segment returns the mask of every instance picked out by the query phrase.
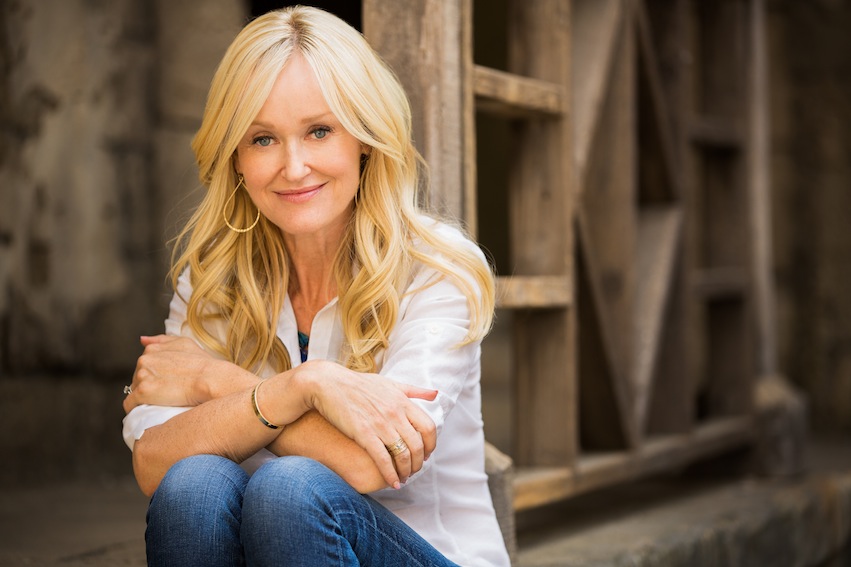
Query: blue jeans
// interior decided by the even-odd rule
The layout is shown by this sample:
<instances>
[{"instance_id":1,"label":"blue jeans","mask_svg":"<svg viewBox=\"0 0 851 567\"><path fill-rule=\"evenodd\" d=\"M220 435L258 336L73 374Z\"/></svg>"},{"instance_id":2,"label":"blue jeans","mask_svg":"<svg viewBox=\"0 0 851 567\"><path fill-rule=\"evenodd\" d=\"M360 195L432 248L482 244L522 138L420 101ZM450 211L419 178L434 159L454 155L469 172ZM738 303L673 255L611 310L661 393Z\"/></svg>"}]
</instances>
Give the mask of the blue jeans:
<instances>
[{"instance_id":1,"label":"blue jeans","mask_svg":"<svg viewBox=\"0 0 851 567\"><path fill-rule=\"evenodd\" d=\"M379 567L454 566L451 562L397 517L370 497L358 493L335 473L316 461L301 457L281 457L265 463L250 477L232 460L212 455L198 455L179 461L166 474L149 505L146 536L148 566L262 566L271 565L320 567L366 565Z\"/></svg>"}]
</instances>

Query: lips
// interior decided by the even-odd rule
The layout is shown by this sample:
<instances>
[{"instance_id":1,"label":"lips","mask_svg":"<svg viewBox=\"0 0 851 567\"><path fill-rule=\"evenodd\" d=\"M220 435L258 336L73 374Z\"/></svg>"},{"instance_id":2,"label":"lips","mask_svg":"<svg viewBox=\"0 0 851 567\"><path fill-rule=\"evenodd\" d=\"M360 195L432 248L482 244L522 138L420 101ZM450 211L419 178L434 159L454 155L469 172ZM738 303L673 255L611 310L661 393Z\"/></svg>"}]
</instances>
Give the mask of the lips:
<instances>
[{"instance_id":1,"label":"lips","mask_svg":"<svg viewBox=\"0 0 851 567\"><path fill-rule=\"evenodd\" d=\"M318 194L325 185L325 183L319 185L287 191L276 191L275 194L281 199L287 202L294 203L302 203L308 201L317 194Z\"/></svg>"}]
</instances>

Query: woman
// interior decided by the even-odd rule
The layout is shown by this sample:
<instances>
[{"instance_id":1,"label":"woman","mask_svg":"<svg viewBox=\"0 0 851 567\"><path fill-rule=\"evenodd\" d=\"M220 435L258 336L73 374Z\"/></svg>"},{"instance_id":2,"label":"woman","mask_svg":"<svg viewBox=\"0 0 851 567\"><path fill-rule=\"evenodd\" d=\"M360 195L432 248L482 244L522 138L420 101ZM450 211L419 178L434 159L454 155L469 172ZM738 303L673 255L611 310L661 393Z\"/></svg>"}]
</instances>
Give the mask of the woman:
<instances>
[{"instance_id":1,"label":"woman","mask_svg":"<svg viewBox=\"0 0 851 567\"><path fill-rule=\"evenodd\" d=\"M139 485L151 498L146 536L149 565L508 565L508 559L486 486L479 393L479 343L492 323L494 283L480 250L457 230L423 215L416 208L418 156L411 143L409 103L396 79L356 31L334 16L314 8L296 7L266 14L249 24L230 46L214 78L200 130L192 143L207 194L178 240L171 278L175 289L164 336L143 337L144 350L126 394L124 432Z\"/></svg>"}]
</instances>

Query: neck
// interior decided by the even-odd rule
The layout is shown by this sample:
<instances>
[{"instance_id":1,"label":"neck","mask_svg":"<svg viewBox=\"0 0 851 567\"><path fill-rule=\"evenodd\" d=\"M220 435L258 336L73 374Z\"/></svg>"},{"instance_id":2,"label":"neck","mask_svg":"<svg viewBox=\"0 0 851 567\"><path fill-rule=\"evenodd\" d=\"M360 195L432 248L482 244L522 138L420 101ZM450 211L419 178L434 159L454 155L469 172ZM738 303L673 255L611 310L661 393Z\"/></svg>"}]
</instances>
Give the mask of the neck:
<instances>
[{"instance_id":1,"label":"neck","mask_svg":"<svg viewBox=\"0 0 851 567\"><path fill-rule=\"evenodd\" d=\"M286 236L285 242L291 266L291 275L290 294L291 300L307 313L315 313L337 295L336 279L334 273L334 262L343 236L335 238L322 238Z\"/></svg>"}]
</instances>

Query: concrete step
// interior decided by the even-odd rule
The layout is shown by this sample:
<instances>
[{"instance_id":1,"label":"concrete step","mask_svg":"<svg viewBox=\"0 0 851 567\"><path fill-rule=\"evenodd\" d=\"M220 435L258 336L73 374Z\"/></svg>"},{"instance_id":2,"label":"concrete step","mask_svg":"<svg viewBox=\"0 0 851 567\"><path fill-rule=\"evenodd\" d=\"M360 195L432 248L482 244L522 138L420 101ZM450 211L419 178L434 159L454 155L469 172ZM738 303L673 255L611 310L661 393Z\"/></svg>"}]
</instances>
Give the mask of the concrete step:
<instances>
[{"instance_id":1,"label":"concrete step","mask_svg":"<svg viewBox=\"0 0 851 567\"><path fill-rule=\"evenodd\" d=\"M711 471L705 474L652 479L591 494L517 518L519 551L517 565L521 567L787 567L804 567L824 565L843 550L851 539L851 442L843 441L813 443L810 468L806 474L795 478L775 479L742 478ZM851 565L851 560L836 558L834 565Z\"/></svg>"}]
</instances>

